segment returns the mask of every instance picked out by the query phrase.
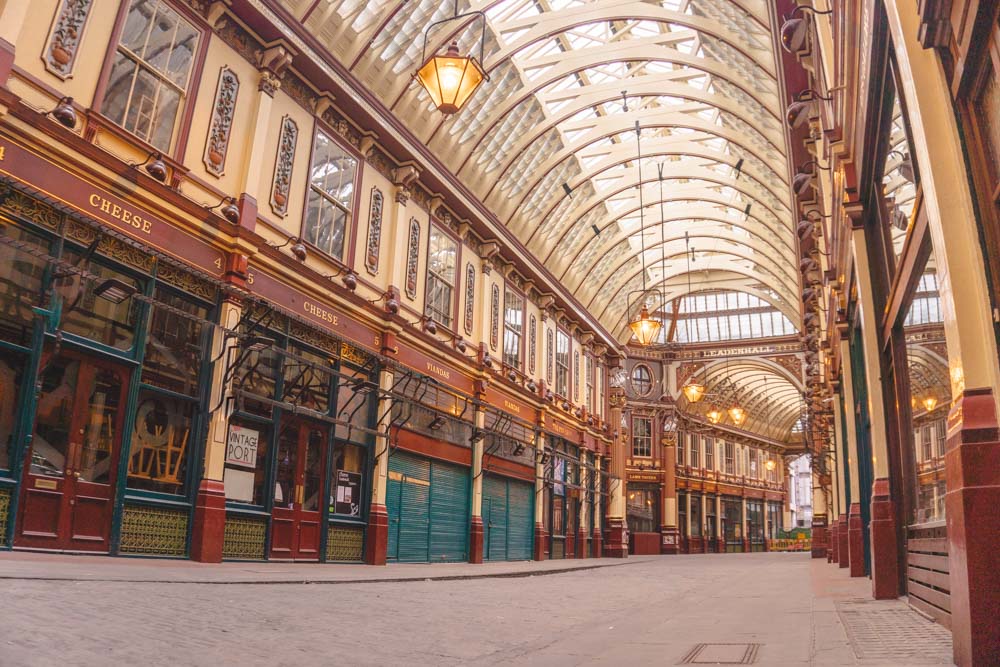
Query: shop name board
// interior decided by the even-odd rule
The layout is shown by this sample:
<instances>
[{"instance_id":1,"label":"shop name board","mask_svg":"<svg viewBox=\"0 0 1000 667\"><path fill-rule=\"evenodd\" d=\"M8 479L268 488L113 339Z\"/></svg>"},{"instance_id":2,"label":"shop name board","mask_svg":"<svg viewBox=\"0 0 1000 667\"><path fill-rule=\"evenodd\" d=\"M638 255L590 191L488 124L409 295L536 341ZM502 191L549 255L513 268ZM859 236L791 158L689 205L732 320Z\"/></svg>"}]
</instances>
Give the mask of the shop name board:
<instances>
[{"instance_id":1,"label":"shop name board","mask_svg":"<svg viewBox=\"0 0 1000 667\"><path fill-rule=\"evenodd\" d=\"M224 265L225 255L208 243L173 225L163 221L106 190L92 185L84 179L66 171L58 165L4 137L0 137L0 172L26 184L43 195L75 209L82 215L97 220L138 239L159 251L174 257L213 275L220 275Z\"/></svg>"},{"instance_id":2,"label":"shop name board","mask_svg":"<svg viewBox=\"0 0 1000 667\"><path fill-rule=\"evenodd\" d=\"M628 481L645 482L655 482L659 481L659 475L655 474L636 474L628 473Z\"/></svg>"},{"instance_id":3,"label":"shop name board","mask_svg":"<svg viewBox=\"0 0 1000 667\"><path fill-rule=\"evenodd\" d=\"M338 318L336 314L309 301L303 301L303 310L310 315L334 326L338 325Z\"/></svg>"},{"instance_id":4,"label":"shop name board","mask_svg":"<svg viewBox=\"0 0 1000 667\"><path fill-rule=\"evenodd\" d=\"M503 399L503 404L504 408L510 411L519 415L521 414L521 410L520 406L513 402L507 399Z\"/></svg>"},{"instance_id":5,"label":"shop name board","mask_svg":"<svg viewBox=\"0 0 1000 667\"><path fill-rule=\"evenodd\" d=\"M445 380L451 380L451 373L446 369L429 361L425 363L425 369L429 372Z\"/></svg>"},{"instance_id":6,"label":"shop name board","mask_svg":"<svg viewBox=\"0 0 1000 667\"><path fill-rule=\"evenodd\" d=\"M432 357L404 343L400 343L397 348L397 359L410 368L441 380L445 382L450 386L463 392L471 394L473 390L473 383L471 378L461 372L460 368L447 364L440 359Z\"/></svg>"},{"instance_id":7,"label":"shop name board","mask_svg":"<svg viewBox=\"0 0 1000 667\"><path fill-rule=\"evenodd\" d=\"M134 211L115 203L97 193L93 193L89 196L88 201L91 207L104 213L148 235L152 232L152 220L142 216Z\"/></svg>"},{"instance_id":8,"label":"shop name board","mask_svg":"<svg viewBox=\"0 0 1000 667\"><path fill-rule=\"evenodd\" d=\"M554 432L566 438L574 438L577 434L576 430L557 420L553 419L551 423L551 427Z\"/></svg>"}]
</instances>

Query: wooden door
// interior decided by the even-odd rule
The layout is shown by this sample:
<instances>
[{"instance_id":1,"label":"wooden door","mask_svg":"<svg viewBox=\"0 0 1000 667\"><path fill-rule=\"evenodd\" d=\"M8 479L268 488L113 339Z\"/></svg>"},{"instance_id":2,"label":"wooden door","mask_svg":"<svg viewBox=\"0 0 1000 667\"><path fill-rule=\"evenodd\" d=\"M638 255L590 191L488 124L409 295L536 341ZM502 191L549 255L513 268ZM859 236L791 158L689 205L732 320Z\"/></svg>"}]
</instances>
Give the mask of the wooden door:
<instances>
[{"instance_id":1,"label":"wooden door","mask_svg":"<svg viewBox=\"0 0 1000 667\"><path fill-rule=\"evenodd\" d=\"M271 534L271 559L318 560L320 547L322 503L324 499L326 454L328 441L328 432L325 426L294 421L282 429L278 445Z\"/></svg>"},{"instance_id":2,"label":"wooden door","mask_svg":"<svg viewBox=\"0 0 1000 667\"><path fill-rule=\"evenodd\" d=\"M61 354L44 359L33 435L27 454L25 475L15 545L31 548L108 552L114 501L115 476L119 457L122 421L128 380L128 369L78 355Z\"/></svg>"}]
</instances>

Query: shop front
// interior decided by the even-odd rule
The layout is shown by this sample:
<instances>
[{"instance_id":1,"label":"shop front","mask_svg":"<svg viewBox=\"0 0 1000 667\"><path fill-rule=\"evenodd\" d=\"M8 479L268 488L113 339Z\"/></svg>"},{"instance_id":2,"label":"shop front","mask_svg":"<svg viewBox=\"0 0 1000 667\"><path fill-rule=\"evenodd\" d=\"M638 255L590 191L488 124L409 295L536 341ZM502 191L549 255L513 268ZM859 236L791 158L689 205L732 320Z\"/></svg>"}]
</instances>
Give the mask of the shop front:
<instances>
[{"instance_id":1,"label":"shop front","mask_svg":"<svg viewBox=\"0 0 1000 667\"><path fill-rule=\"evenodd\" d=\"M765 525L764 502L759 499L746 499L746 531L747 539L751 552L766 551L765 534Z\"/></svg>"},{"instance_id":2,"label":"shop front","mask_svg":"<svg viewBox=\"0 0 1000 667\"><path fill-rule=\"evenodd\" d=\"M742 499L733 497L722 497L722 530L725 543L725 551L731 553L745 551L744 544L745 529L742 519Z\"/></svg>"},{"instance_id":3,"label":"shop front","mask_svg":"<svg viewBox=\"0 0 1000 667\"><path fill-rule=\"evenodd\" d=\"M650 482L635 482L629 481L626 496L626 512L629 535L629 553L635 555L644 555L659 554L661 541L659 508L661 507L660 498L660 484Z\"/></svg>"},{"instance_id":4,"label":"shop front","mask_svg":"<svg viewBox=\"0 0 1000 667\"><path fill-rule=\"evenodd\" d=\"M272 307L267 301L249 301L238 329L238 342L230 364L233 386L227 435L224 476L227 513L222 556L227 559L361 562L363 555L374 430L376 359L338 339Z\"/></svg>"},{"instance_id":5,"label":"shop front","mask_svg":"<svg viewBox=\"0 0 1000 667\"><path fill-rule=\"evenodd\" d=\"M497 402L509 408L511 412L500 410L490 405L485 405L482 503L481 512L483 527L483 560L488 561L531 560L533 556L535 523L535 468L537 428L512 412L530 415L533 411L526 405L512 398L500 398Z\"/></svg>"},{"instance_id":6,"label":"shop front","mask_svg":"<svg viewBox=\"0 0 1000 667\"><path fill-rule=\"evenodd\" d=\"M546 453L548 458L545 465L545 484L543 494L545 505L545 529L549 536L549 559L576 558L577 534L580 529L581 496L580 473L580 447L557 435L546 434L549 441Z\"/></svg>"},{"instance_id":7,"label":"shop front","mask_svg":"<svg viewBox=\"0 0 1000 667\"><path fill-rule=\"evenodd\" d=\"M220 295L219 282L212 276L160 252L28 186L5 178L0 184L0 486L0 543L17 548L184 557L188 552L194 490L199 477L206 412L202 389L207 382L207 355ZM179 232L150 217L150 238L157 241ZM214 253L221 265L222 254L185 235L193 257ZM65 185L76 177L59 177Z\"/></svg>"},{"instance_id":8,"label":"shop front","mask_svg":"<svg viewBox=\"0 0 1000 667\"><path fill-rule=\"evenodd\" d=\"M704 533L705 545L705 551L711 553L719 553L719 542L718 519L716 506L717 498L715 495L705 495L705 529Z\"/></svg>"}]
</instances>

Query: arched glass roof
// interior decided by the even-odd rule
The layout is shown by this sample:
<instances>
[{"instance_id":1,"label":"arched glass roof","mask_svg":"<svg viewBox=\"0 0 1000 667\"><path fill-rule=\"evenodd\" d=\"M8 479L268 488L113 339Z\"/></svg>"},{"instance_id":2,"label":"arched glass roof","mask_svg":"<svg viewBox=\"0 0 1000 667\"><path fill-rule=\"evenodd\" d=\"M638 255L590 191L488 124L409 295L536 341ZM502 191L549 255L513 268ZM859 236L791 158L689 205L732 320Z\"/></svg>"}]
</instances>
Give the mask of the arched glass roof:
<instances>
[{"instance_id":1,"label":"arched glass roof","mask_svg":"<svg viewBox=\"0 0 1000 667\"><path fill-rule=\"evenodd\" d=\"M454 5L446 0L279 0L324 46L431 149L618 340L627 341L629 321L645 280L648 305L653 311L690 290L725 289L759 295L798 327L800 319L799 283L778 70L771 32L772 18L767 0L662 0L655 2L608 0L458 0L459 11L482 10L487 16L484 65L490 77L459 113L441 116L411 74L419 67L425 26L453 14ZM428 54L456 38L464 53L478 48L480 25L462 19L432 34ZM697 279L687 280L685 232L698 253ZM636 122L642 158L637 160Z\"/></svg>"}]
</instances>

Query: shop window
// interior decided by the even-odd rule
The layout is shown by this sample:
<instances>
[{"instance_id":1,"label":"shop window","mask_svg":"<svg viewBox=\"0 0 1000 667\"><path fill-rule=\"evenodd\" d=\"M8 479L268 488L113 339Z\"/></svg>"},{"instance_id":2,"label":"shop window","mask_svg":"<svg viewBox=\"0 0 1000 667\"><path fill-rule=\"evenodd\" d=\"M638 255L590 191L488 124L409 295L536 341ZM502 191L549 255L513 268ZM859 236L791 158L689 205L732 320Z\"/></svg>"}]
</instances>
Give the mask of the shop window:
<instances>
[{"instance_id":1,"label":"shop window","mask_svg":"<svg viewBox=\"0 0 1000 667\"><path fill-rule=\"evenodd\" d=\"M358 160L323 131L317 130L315 137L310 172L308 199L303 226L303 236L305 240L337 260L344 261L351 223Z\"/></svg>"},{"instance_id":2,"label":"shop window","mask_svg":"<svg viewBox=\"0 0 1000 667\"><path fill-rule=\"evenodd\" d=\"M333 371L329 358L294 344L290 344L290 354L285 356L283 363L282 401L325 415L328 411L330 403L331 379Z\"/></svg>"},{"instance_id":3,"label":"shop window","mask_svg":"<svg viewBox=\"0 0 1000 667\"><path fill-rule=\"evenodd\" d=\"M690 521L691 527L690 536L699 538L702 534L703 521L702 512L702 496L698 495L689 495L690 503Z\"/></svg>"},{"instance_id":4,"label":"shop window","mask_svg":"<svg viewBox=\"0 0 1000 667\"><path fill-rule=\"evenodd\" d=\"M659 532L659 520L658 515L659 493L658 489L654 487L647 487L636 485L629 485L627 497L627 520L629 531L633 533L647 532Z\"/></svg>"},{"instance_id":5,"label":"shop window","mask_svg":"<svg viewBox=\"0 0 1000 667\"><path fill-rule=\"evenodd\" d=\"M652 374L650 368L643 364L638 364L633 368L631 382L633 390L640 396L647 396L652 390Z\"/></svg>"},{"instance_id":6,"label":"shop window","mask_svg":"<svg viewBox=\"0 0 1000 667\"><path fill-rule=\"evenodd\" d=\"M429 237L429 247L427 269L427 287L425 315L445 327L452 328L454 316L454 296L458 247L454 239L435 225L431 225Z\"/></svg>"},{"instance_id":7,"label":"shop window","mask_svg":"<svg viewBox=\"0 0 1000 667\"><path fill-rule=\"evenodd\" d=\"M524 297L508 287L504 294L504 328L503 351L503 365L520 370L522 366L521 360L524 314Z\"/></svg>"},{"instance_id":8,"label":"shop window","mask_svg":"<svg viewBox=\"0 0 1000 667\"><path fill-rule=\"evenodd\" d=\"M556 394L567 398L569 389L570 340L568 335L564 332L560 330L556 334L556 352L555 356L556 376Z\"/></svg>"},{"instance_id":9,"label":"shop window","mask_svg":"<svg viewBox=\"0 0 1000 667\"><path fill-rule=\"evenodd\" d=\"M341 442L336 442L334 448L333 480L329 508L330 514L346 517L361 518L363 505L363 489L362 485L365 459L365 450L361 447Z\"/></svg>"},{"instance_id":10,"label":"shop window","mask_svg":"<svg viewBox=\"0 0 1000 667\"><path fill-rule=\"evenodd\" d=\"M647 417L634 417L632 421L632 453L633 457L650 457L652 454L652 419Z\"/></svg>"},{"instance_id":11,"label":"shop window","mask_svg":"<svg viewBox=\"0 0 1000 667\"><path fill-rule=\"evenodd\" d=\"M127 480L127 488L182 495L187 491L186 484L191 448L196 440L192 433L194 422L195 402L149 389L143 389L139 395L129 450Z\"/></svg>"},{"instance_id":12,"label":"shop window","mask_svg":"<svg viewBox=\"0 0 1000 667\"><path fill-rule=\"evenodd\" d=\"M4 242L0 247L0 340L27 347L31 344L32 329L35 316L32 309L38 302L46 266L44 260ZM49 253L49 244L45 239L20 227L4 224L0 220L0 234L17 242L26 244L28 248L44 253Z\"/></svg>"},{"instance_id":13,"label":"shop window","mask_svg":"<svg viewBox=\"0 0 1000 667\"><path fill-rule=\"evenodd\" d=\"M270 426L262 423L236 417L231 419L228 431L224 473L224 483L226 500L260 506L264 506L268 491L265 484L266 478Z\"/></svg>"},{"instance_id":14,"label":"shop window","mask_svg":"<svg viewBox=\"0 0 1000 667\"><path fill-rule=\"evenodd\" d=\"M200 38L199 30L161 0L131 0L114 57L101 108L102 113L115 123L162 151L170 152L178 123L184 108Z\"/></svg>"},{"instance_id":15,"label":"shop window","mask_svg":"<svg viewBox=\"0 0 1000 667\"><path fill-rule=\"evenodd\" d=\"M151 309L146 347L143 362L142 383L194 398L200 395L199 380L206 334L204 322L209 316L209 308L175 294L159 286L153 295L157 302Z\"/></svg>"},{"instance_id":16,"label":"shop window","mask_svg":"<svg viewBox=\"0 0 1000 667\"><path fill-rule=\"evenodd\" d=\"M76 274L57 280L54 286L63 299L63 318L61 324L63 330L119 350L129 350L134 342L138 322L139 302L127 295L119 300L113 288L118 284L134 292L142 292L143 286L140 281L93 260L89 262L81 262L81 255L75 251L66 251L63 258L73 264L84 264L89 272L95 275L94 279L83 279Z\"/></svg>"},{"instance_id":17,"label":"shop window","mask_svg":"<svg viewBox=\"0 0 1000 667\"><path fill-rule=\"evenodd\" d=\"M375 386L368 373L347 364L342 364L337 380L337 410L335 415L338 420L335 435L339 439L357 442L367 442L372 437L363 429L369 427Z\"/></svg>"},{"instance_id":18,"label":"shop window","mask_svg":"<svg viewBox=\"0 0 1000 667\"><path fill-rule=\"evenodd\" d=\"M273 408L271 402L255 400L255 397L276 401L276 393L281 364L280 355L273 345L247 346L249 340L245 340L236 356L239 364L235 371L234 388L238 394L240 410L267 418L271 417ZM245 329L242 333L261 339L277 340L278 335L273 332L262 334Z\"/></svg>"},{"instance_id":19,"label":"shop window","mask_svg":"<svg viewBox=\"0 0 1000 667\"><path fill-rule=\"evenodd\" d=\"M10 470L15 444L15 430L20 412L18 408L20 403L21 390L23 385L26 355L15 354L0 348L0 470Z\"/></svg>"}]
</instances>

